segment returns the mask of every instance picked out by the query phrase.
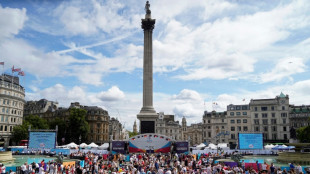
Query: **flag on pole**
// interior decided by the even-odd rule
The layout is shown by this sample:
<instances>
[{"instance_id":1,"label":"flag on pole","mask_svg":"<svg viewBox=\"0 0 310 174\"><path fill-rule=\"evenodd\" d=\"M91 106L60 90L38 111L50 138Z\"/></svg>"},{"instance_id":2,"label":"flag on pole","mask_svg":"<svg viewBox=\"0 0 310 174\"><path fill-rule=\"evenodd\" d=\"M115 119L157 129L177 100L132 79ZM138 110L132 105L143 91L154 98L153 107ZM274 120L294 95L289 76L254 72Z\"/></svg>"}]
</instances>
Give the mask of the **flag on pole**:
<instances>
[{"instance_id":1,"label":"flag on pole","mask_svg":"<svg viewBox=\"0 0 310 174\"><path fill-rule=\"evenodd\" d=\"M19 71L18 75L22 76L26 76L25 75L24 71Z\"/></svg>"},{"instance_id":2,"label":"flag on pole","mask_svg":"<svg viewBox=\"0 0 310 174\"><path fill-rule=\"evenodd\" d=\"M20 72L21 70L21 68L17 68L15 69L13 64L12 71L13 72Z\"/></svg>"},{"instance_id":3,"label":"flag on pole","mask_svg":"<svg viewBox=\"0 0 310 174\"><path fill-rule=\"evenodd\" d=\"M4 65L4 62L0 62L0 65Z\"/></svg>"}]
</instances>

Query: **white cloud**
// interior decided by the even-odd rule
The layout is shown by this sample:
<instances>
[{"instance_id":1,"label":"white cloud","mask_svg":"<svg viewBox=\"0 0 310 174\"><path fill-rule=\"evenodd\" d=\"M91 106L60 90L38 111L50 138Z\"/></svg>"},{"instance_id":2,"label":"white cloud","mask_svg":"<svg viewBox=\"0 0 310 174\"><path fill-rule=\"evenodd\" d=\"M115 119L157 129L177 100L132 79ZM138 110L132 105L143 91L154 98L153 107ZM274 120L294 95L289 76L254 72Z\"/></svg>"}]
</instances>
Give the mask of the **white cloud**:
<instances>
[{"instance_id":1,"label":"white cloud","mask_svg":"<svg viewBox=\"0 0 310 174\"><path fill-rule=\"evenodd\" d=\"M258 78L256 81L259 83L264 83L274 81L279 81L283 79L284 78L290 78L290 76L295 74L305 72L307 67L306 66L304 60L301 58L286 58L278 60L278 62L275 66L270 72L262 73Z\"/></svg>"},{"instance_id":2,"label":"white cloud","mask_svg":"<svg viewBox=\"0 0 310 174\"><path fill-rule=\"evenodd\" d=\"M187 100L200 101L202 100L201 97L198 92L194 91L195 90L184 89L177 95L173 95L173 97L171 98L178 100Z\"/></svg>"},{"instance_id":3,"label":"white cloud","mask_svg":"<svg viewBox=\"0 0 310 174\"><path fill-rule=\"evenodd\" d=\"M121 100L125 97L124 92L120 90L117 86L112 86L108 91L100 92L98 95L99 98L103 101L116 101Z\"/></svg>"},{"instance_id":4,"label":"white cloud","mask_svg":"<svg viewBox=\"0 0 310 174\"><path fill-rule=\"evenodd\" d=\"M119 14L119 11L124 10L124 4L120 3L121 2L113 1L101 2L93 0L88 3L84 3L84 1L67 1L60 4L54 11L54 15L59 18L61 22L65 28L68 35L76 35L80 34L87 35L96 34L101 31L108 33L112 33L116 30L131 28L136 28L136 25L131 25L131 21L130 16L122 15Z\"/></svg>"},{"instance_id":5,"label":"white cloud","mask_svg":"<svg viewBox=\"0 0 310 174\"><path fill-rule=\"evenodd\" d=\"M26 9L24 8L20 9L14 8L7 8L9 7L3 8L0 3L0 17L1 15L0 22L0 40L2 40L4 38L11 37L18 34L21 29L23 28L24 24L27 20Z\"/></svg>"}]
</instances>

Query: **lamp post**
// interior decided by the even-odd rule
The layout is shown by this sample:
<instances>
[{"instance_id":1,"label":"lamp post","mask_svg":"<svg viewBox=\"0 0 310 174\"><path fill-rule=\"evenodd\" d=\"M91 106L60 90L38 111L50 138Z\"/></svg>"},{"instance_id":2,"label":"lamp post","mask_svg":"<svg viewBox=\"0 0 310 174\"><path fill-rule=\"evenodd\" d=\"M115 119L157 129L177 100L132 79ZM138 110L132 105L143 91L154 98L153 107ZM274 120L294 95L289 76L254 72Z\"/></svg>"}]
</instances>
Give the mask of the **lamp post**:
<instances>
[{"instance_id":1,"label":"lamp post","mask_svg":"<svg viewBox=\"0 0 310 174\"><path fill-rule=\"evenodd\" d=\"M112 154L112 143L113 135L110 135L110 154Z\"/></svg>"},{"instance_id":2,"label":"lamp post","mask_svg":"<svg viewBox=\"0 0 310 174\"><path fill-rule=\"evenodd\" d=\"M80 148L81 140L81 134L79 137L79 151L81 147Z\"/></svg>"}]
</instances>

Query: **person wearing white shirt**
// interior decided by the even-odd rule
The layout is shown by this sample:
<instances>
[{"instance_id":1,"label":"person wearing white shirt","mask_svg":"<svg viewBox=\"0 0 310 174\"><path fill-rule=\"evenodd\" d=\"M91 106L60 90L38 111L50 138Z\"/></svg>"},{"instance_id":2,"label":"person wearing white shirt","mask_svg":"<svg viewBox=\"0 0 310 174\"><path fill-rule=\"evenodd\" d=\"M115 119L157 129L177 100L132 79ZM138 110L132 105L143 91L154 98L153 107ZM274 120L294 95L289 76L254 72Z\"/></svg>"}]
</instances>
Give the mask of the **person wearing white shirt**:
<instances>
[{"instance_id":1,"label":"person wearing white shirt","mask_svg":"<svg viewBox=\"0 0 310 174\"><path fill-rule=\"evenodd\" d=\"M27 163L24 163L21 167L22 174L26 174L25 173L27 169Z\"/></svg>"}]
</instances>

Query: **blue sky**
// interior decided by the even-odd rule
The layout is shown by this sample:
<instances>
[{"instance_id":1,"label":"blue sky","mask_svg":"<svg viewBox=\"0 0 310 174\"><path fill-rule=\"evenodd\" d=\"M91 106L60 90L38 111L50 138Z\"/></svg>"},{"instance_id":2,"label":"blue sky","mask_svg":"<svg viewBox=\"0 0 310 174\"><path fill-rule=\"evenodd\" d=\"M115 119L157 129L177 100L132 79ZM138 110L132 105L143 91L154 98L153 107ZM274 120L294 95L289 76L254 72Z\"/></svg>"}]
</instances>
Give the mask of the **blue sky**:
<instances>
[{"instance_id":1,"label":"blue sky","mask_svg":"<svg viewBox=\"0 0 310 174\"><path fill-rule=\"evenodd\" d=\"M295 105L308 104L310 84L309 64L310 54L310 2L306 0L285 1L238 1L210 0L206 1L172 0L150 0L152 15L156 20L153 36L154 82L154 106L156 111L175 115L178 121L185 115L189 123L201 122L204 110L224 111L228 104L243 104L254 98L273 98L282 92L290 96L290 103ZM111 116L116 117L123 123L127 129L131 129L134 121L142 106L143 31L140 25L145 13L144 9L145 1L136 0L108 1L94 0L88 1L76 0L72 1L0 0L0 60L5 62L5 72L9 73L12 66L21 68L27 75L20 81L26 87L26 100L38 100L42 98L59 102L60 106L69 106L70 102L78 101L84 105L99 106L107 110ZM214 101L219 105L213 106Z\"/></svg>"}]
</instances>

